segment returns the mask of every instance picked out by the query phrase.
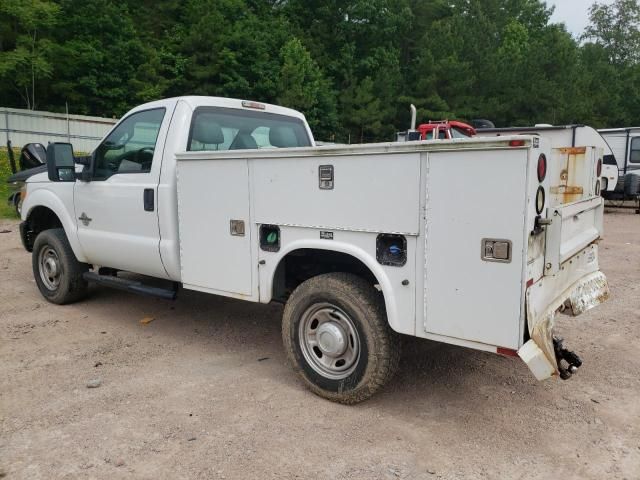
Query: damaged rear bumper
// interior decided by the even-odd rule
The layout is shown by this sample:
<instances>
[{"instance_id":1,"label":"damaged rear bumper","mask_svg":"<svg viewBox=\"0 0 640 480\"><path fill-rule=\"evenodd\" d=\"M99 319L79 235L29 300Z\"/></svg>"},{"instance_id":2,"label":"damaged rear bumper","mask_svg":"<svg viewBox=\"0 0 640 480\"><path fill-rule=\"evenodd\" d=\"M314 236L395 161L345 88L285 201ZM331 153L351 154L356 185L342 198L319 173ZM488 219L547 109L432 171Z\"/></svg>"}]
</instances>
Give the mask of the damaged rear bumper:
<instances>
[{"instance_id":1,"label":"damaged rear bumper","mask_svg":"<svg viewBox=\"0 0 640 480\"><path fill-rule=\"evenodd\" d=\"M597 245L592 244L564 263L559 272L552 276L546 276L527 289L526 298L527 320L530 338L518 351L519 356L524 360L539 381L556 375L567 379L581 364L579 357L565 348L561 339L554 337L553 332L557 315L563 313L576 316L606 301L610 295L607 279L599 269L597 258Z\"/></svg>"}]
</instances>

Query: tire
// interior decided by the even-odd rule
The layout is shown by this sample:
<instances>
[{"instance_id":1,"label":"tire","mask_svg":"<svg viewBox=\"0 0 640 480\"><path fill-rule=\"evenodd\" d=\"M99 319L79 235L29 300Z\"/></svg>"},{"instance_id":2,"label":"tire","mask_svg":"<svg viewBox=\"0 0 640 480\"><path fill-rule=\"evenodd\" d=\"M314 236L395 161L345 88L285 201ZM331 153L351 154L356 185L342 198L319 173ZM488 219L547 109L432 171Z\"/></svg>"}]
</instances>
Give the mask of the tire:
<instances>
[{"instance_id":1,"label":"tire","mask_svg":"<svg viewBox=\"0 0 640 480\"><path fill-rule=\"evenodd\" d=\"M283 341L289 362L311 391L324 398L343 404L354 404L367 399L383 387L396 371L400 356L400 337L389 327L381 294L369 283L356 275L344 273L328 273L311 278L297 287L290 297L284 309L282 328Z\"/></svg>"},{"instance_id":2,"label":"tire","mask_svg":"<svg viewBox=\"0 0 640 480\"><path fill-rule=\"evenodd\" d=\"M87 292L87 283L82 276L88 269L88 265L79 262L73 252L63 229L50 229L39 233L35 240L32 255L32 264L35 281L41 293L49 302L62 305L77 301L85 297Z\"/></svg>"},{"instance_id":3,"label":"tire","mask_svg":"<svg viewBox=\"0 0 640 480\"><path fill-rule=\"evenodd\" d=\"M624 193L625 197L630 197L632 198L640 194L640 175L629 173L625 175L624 186Z\"/></svg>"}]
</instances>

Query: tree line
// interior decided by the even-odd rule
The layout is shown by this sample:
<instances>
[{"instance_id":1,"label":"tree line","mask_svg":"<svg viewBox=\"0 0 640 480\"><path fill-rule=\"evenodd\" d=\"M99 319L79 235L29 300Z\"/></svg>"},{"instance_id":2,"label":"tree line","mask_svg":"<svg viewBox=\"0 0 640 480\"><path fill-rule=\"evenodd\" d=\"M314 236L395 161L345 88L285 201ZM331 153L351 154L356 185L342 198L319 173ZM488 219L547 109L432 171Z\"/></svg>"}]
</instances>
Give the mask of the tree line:
<instances>
[{"instance_id":1,"label":"tree line","mask_svg":"<svg viewBox=\"0 0 640 480\"><path fill-rule=\"evenodd\" d=\"M596 127L640 125L640 6L637 0L616 0L610 5L594 3L590 11L590 24L581 36L572 36L563 25L551 22L552 9L542 0L261 0L1 0L0 5L0 106L64 111L66 102L71 113L117 117L139 103L165 97L190 94L238 97L280 104L304 111L318 139L353 142L391 139L395 130L408 128L410 102L418 106L418 120L490 118L497 125L586 123Z\"/></svg>"}]
</instances>

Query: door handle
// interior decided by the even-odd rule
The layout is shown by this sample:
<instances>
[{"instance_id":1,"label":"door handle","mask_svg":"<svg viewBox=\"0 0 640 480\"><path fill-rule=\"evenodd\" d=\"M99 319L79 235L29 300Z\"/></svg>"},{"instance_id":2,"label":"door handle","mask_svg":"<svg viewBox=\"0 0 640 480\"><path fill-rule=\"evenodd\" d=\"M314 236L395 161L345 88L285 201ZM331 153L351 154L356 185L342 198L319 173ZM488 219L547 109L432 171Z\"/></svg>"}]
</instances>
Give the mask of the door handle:
<instances>
[{"instance_id":1,"label":"door handle","mask_svg":"<svg viewBox=\"0 0 640 480\"><path fill-rule=\"evenodd\" d=\"M144 190L143 196L144 210L147 211L154 211L154 189L148 188Z\"/></svg>"}]
</instances>

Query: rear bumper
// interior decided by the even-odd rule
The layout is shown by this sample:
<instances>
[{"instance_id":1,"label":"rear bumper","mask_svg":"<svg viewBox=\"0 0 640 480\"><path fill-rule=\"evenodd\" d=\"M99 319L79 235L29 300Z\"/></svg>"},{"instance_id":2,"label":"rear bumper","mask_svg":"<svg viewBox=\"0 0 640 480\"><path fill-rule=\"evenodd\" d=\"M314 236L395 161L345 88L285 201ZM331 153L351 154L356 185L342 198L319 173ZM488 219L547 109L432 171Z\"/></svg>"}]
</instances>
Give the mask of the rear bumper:
<instances>
[{"instance_id":1,"label":"rear bumper","mask_svg":"<svg viewBox=\"0 0 640 480\"><path fill-rule=\"evenodd\" d=\"M559 311L576 316L606 301L610 295L607 279L603 273L599 271L597 245L592 244L566 261L555 275L544 277L527 289L526 300L527 323L531 340L521 348L521 357L530 367L539 380L560 374L553 334L556 317Z\"/></svg>"}]
</instances>

